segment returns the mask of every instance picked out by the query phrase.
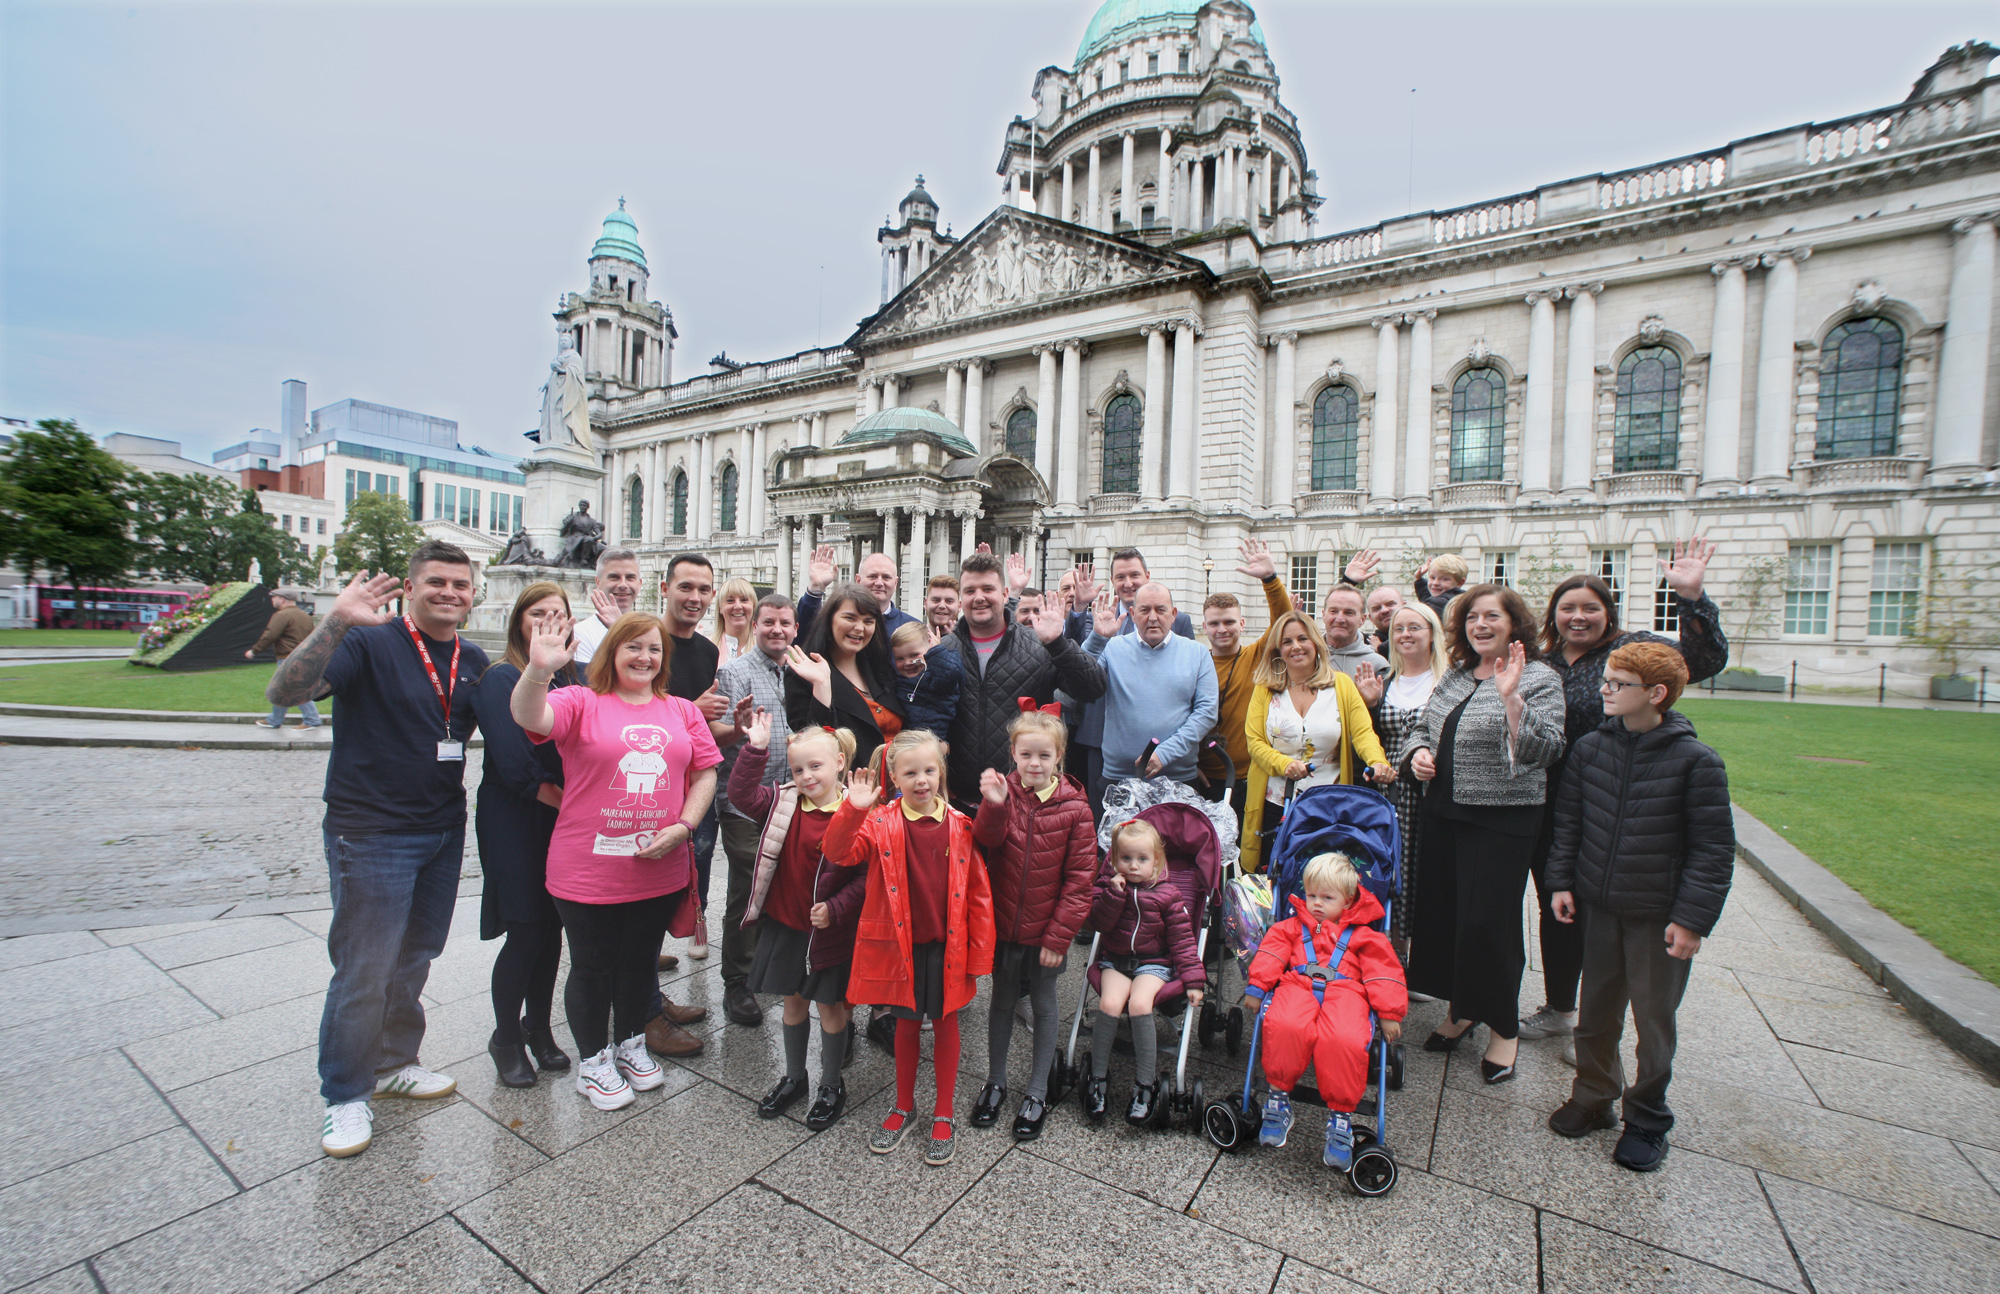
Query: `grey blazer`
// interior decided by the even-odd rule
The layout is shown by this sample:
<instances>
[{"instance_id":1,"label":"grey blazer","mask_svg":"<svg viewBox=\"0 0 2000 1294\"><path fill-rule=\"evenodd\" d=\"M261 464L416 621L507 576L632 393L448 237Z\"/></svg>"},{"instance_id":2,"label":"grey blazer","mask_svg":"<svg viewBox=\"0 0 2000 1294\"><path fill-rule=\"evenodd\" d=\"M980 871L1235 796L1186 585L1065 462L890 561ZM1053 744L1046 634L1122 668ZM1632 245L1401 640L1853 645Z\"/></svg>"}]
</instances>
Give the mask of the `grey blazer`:
<instances>
[{"instance_id":1,"label":"grey blazer","mask_svg":"<svg viewBox=\"0 0 2000 1294\"><path fill-rule=\"evenodd\" d=\"M1438 683L1425 709L1420 729L1412 735L1408 750L1435 749L1450 713L1471 695L1456 731L1453 752L1453 801L1468 805L1527 806L1543 804L1546 797L1546 769L1559 763L1564 753L1565 700L1561 677L1548 665L1531 661L1525 665L1519 689L1524 706L1520 726L1513 748L1508 747L1505 703L1494 686L1481 686L1470 669L1454 668Z\"/></svg>"}]
</instances>

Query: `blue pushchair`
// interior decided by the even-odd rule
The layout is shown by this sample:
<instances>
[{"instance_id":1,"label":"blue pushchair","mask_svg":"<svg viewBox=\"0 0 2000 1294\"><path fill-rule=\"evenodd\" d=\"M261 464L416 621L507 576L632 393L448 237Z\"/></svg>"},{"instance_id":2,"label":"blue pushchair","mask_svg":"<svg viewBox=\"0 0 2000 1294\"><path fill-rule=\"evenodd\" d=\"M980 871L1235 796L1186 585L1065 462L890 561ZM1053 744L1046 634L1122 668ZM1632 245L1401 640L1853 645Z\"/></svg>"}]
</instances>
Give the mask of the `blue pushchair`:
<instances>
[{"instance_id":1,"label":"blue pushchair","mask_svg":"<svg viewBox=\"0 0 2000 1294\"><path fill-rule=\"evenodd\" d=\"M1374 788L1355 785L1330 785L1310 788L1289 801L1265 868L1271 879L1273 913L1288 912L1290 896L1302 894L1302 876L1308 860L1322 853L1339 852L1349 856L1364 886L1382 903L1385 915L1380 929L1387 930L1400 876L1400 832L1393 804ZM1358 1113L1375 1115L1375 1127L1354 1124L1354 1159L1347 1179L1357 1194L1372 1197L1388 1194L1397 1180L1397 1166L1387 1136L1386 1093L1402 1087L1403 1051L1401 1044L1388 1044L1371 1013L1370 1067L1376 1092L1372 1102L1364 1097ZM1255 1092L1259 1038L1271 998L1267 996L1252 1023L1246 1071L1240 1094L1205 1104L1201 1114L1203 1130L1214 1145L1233 1152L1255 1144L1261 1123L1261 1100ZM1291 1093L1293 1102L1324 1104L1316 1089L1301 1084Z\"/></svg>"}]
</instances>

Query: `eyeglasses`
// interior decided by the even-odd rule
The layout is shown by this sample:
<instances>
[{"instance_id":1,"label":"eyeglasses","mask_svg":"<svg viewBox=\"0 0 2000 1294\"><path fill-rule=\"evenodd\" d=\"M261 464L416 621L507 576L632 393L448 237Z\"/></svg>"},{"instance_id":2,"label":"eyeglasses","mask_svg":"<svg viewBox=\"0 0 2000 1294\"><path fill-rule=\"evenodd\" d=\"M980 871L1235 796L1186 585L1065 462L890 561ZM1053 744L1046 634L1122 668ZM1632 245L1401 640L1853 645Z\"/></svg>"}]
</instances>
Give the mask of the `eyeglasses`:
<instances>
[{"instance_id":1,"label":"eyeglasses","mask_svg":"<svg viewBox=\"0 0 2000 1294\"><path fill-rule=\"evenodd\" d=\"M1646 686L1642 683L1630 682L1612 679L1607 677L1600 683L1600 690L1605 693L1615 695L1625 689Z\"/></svg>"}]
</instances>

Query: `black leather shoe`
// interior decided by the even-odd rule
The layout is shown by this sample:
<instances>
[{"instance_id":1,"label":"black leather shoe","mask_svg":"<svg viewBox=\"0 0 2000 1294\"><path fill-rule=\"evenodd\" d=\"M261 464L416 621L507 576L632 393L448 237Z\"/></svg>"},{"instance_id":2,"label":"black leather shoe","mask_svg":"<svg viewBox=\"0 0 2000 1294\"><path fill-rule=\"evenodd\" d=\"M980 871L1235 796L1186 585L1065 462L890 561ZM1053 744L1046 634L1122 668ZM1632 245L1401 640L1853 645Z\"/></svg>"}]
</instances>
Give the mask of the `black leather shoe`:
<instances>
[{"instance_id":1,"label":"black leather shoe","mask_svg":"<svg viewBox=\"0 0 2000 1294\"><path fill-rule=\"evenodd\" d=\"M1619 1125L1609 1106L1589 1107L1569 1099L1548 1117L1547 1126L1558 1135L1573 1139L1582 1137L1593 1131L1611 1129Z\"/></svg>"},{"instance_id":2,"label":"black leather shoe","mask_svg":"<svg viewBox=\"0 0 2000 1294\"><path fill-rule=\"evenodd\" d=\"M530 1065L526 1048L521 1044L502 1044L497 1030L489 1042L489 1053L496 1065L499 1081L504 1085L515 1088L533 1087L537 1081L534 1068Z\"/></svg>"},{"instance_id":3,"label":"black leather shoe","mask_svg":"<svg viewBox=\"0 0 2000 1294\"><path fill-rule=\"evenodd\" d=\"M1513 1080L1516 1075L1514 1064L1501 1065L1483 1058L1480 1062L1480 1068L1483 1081L1486 1085L1495 1085Z\"/></svg>"},{"instance_id":4,"label":"black leather shoe","mask_svg":"<svg viewBox=\"0 0 2000 1294\"><path fill-rule=\"evenodd\" d=\"M1455 1036L1448 1036L1434 1030L1422 1046L1425 1051L1435 1053L1449 1053L1455 1051L1458 1045L1471 1035L1476 1024L1468 1023L1466 1029Z\"/></svg>"},{"instance_id":5,"label":"black leather shoe","mask_svg":"<svg viewBox=\"0 0 2000 1294\"><path fill-rule=\"evenodd\" d=\"M521 1024L522 1035L538 1069L549 1071L564 1071L571 1067L571 1059L555 1042L549 1025L534 1026L524 1018Z\"/></svg>"},{"instance_id":6,"label":"black leather shoe","mask_svg":"<svg viewBox=\"0 0 2000 1294\"><path fill-rule=\"evenodd\" d=\"M1127 1123L1137 1127L1146 1127L1154 1116L1161 1084L1156 1081L1150 1084L1135 1083L1131 1100L1125 1116Z\"/></svg>"},{"instance_id":7,"label":"black leather shoe","mask_svg":"<svg viewBox=\"0 0 2000 1294\"><path fill-rule=\"evenodd\" d=\"M1085 1117L1094 1124L1101 1124L1106 1117L1108 1102L1108 1077L1090 1077L1081 1085L1081 1105Z\"/></svg>"},{"instance_id":8,"label":"black leather shoe","mask_svg":"<svg viewBox=\"0 0 2000 1294\"><path fill-rule=\"evenodd\" d=\"M1016 1141L1033 1141L1040 1137L1047 1112L1045 1103L1039 1098L1031 1096L1024 1099L1011 1128Z\"/></svg>"},{"instance_id":9,"label":"black leather shoe","mask_svg":"<svg viewBox=\"0 0 2000 1294\"><path fill-rule=\"evenodd\" d=\"M843 1081L828 1087L822 1085L806 1119L806 1127L812 1131L823 1131L839 1119L845 1109L847 1099Z\"/></svg>"},{"instance_id":10,"label":"black leather shoe","mask_svg":"<svg viewBox=\"0 0 2000 1294\"><path fill-rule=\"evenodd\" d=\"M991 1127L996 1123L1006 1095L1005 1087L991 1082L984 1086L970 1116L970 1124L975 1127Z\"/></svg>"},{"instance_id":11,"label":"black leather shoe","mask_svg":"<svg viewBox=\"0 0 2000 1294\"><path fill-rule=\"evenodd\" d=\"M887 1011L877 1011L871 1017L865 1029L867 1038L893 1056L895 1049L896 1019Z\"/></svg>"},{"instance_id":12,"label":"black leather shoe","mask_svg":"<svg viewBox=\"0 0 2000 1294\"><path fill-rule=\"evenodd\" d=\"M770 1120L779 1117L806 1092L807 1086L805 1080L784 1076L759 1103L757 1109L759 1117Z\"/></svg>"},{"instance_id":13,"label":"black leather shoe","mask_svg":"<svg viewBox=\"0 0 2000 1294\"><path fill-rule=\"evenodd\" d=\"M1627 1123L1613 1153L1614 1162L1634 1172L1652 1172L1660 1168L1669 1151L1665 1134L1644 1130Z\"/></svg>"},{"instance_id":14,"label":"black leather shoe","mask_svg":"<svg viewBox=\"0 0 2000 1294\"><path fill-rule=\"evenodd\" d=\"M724 1012L729 1021L740 1025L753 1026L762 1025L764 1013L754 994L749 991L745 981L734 981L725 985L723 1000Z\"/></svg>"}]
</instances>

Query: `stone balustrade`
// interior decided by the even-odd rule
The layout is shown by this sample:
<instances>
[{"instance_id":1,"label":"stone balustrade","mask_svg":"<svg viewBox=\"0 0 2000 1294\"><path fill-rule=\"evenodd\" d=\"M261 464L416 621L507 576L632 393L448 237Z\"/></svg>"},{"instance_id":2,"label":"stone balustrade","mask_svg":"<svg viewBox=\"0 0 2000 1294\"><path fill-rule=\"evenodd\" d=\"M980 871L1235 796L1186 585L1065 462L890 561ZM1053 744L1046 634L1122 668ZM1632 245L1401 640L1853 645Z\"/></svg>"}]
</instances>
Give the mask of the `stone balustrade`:
<instances>
[{"instance_id":1,"label":"stone balustrade","mask_svg":"<svg viewBox=\"0 0 2000 1294\"><path fill-rule=\"evenodd\" d=\"M1453 242L1516 230L1535 223L1537 200L1534 194L1524 194L1502 200L1438 214L1433 217L1433 241L1440 244Z\"/></svg>"},{"instance_id":2,"label":"stone balustrade","mask_svg":"<svg viewBox=\"0 0 2000 1294\"><path fill-rule=\"evenodd\" d=\"M1297 503L1298 516L1306 517L1349 515L1359 513L1365 501L1365 491L1358 490L1331 490L1310 492L1300 496Z\"/></svg>"},{"instance_id":3,"label":"stone balustrade","mask_svg":"<svg viewBox=\"0 0 2000 1294\"><path fill-rule=\"evenodd\" d=\"M1862 488L1910 488L1922 482L1927 460L1912 456L1884 456L1801 462L1793 465L1793 480L1804 491L1829 491Z\"/></svg>"},{"instance_id":4,"label":"stone balustrade","mask_svg":"<svg viewBox=\"0 0 2000 1294\"><path fill-rule=\"evenodd\" d=\"M1520 483L1512 481L1479 481L1442 485L1435 490L1436 506L1441 510L1481 507L1506 507L1512 505L1518 493Z\"/></svg>"},{"instance_id":5,"label":"stone balustrade","mask_svg":"<svg viewBox=\"0 0 2000 1294\"><path fill-rule=\"evenodd\" d=\"M1595 481L1596 491L1600 500L1611 502L1681 501L1692 497L1699 477L1695 471L1634 471L1599 477Z\"/></svg>"},{"instance_id":6,"label":"stone balustrade","mask_svg":"<svg viewBox=\"0 0 2000 1294\"><path fill-rule=\"evenodd\" d=\"M1697 192L1724 185L1728 172L1728 162L1721 154L1686 158L1604 178L1599 181L1599 208L1605 210L1614 210L1691 192Z\"/></svg>"}]
</instances>

